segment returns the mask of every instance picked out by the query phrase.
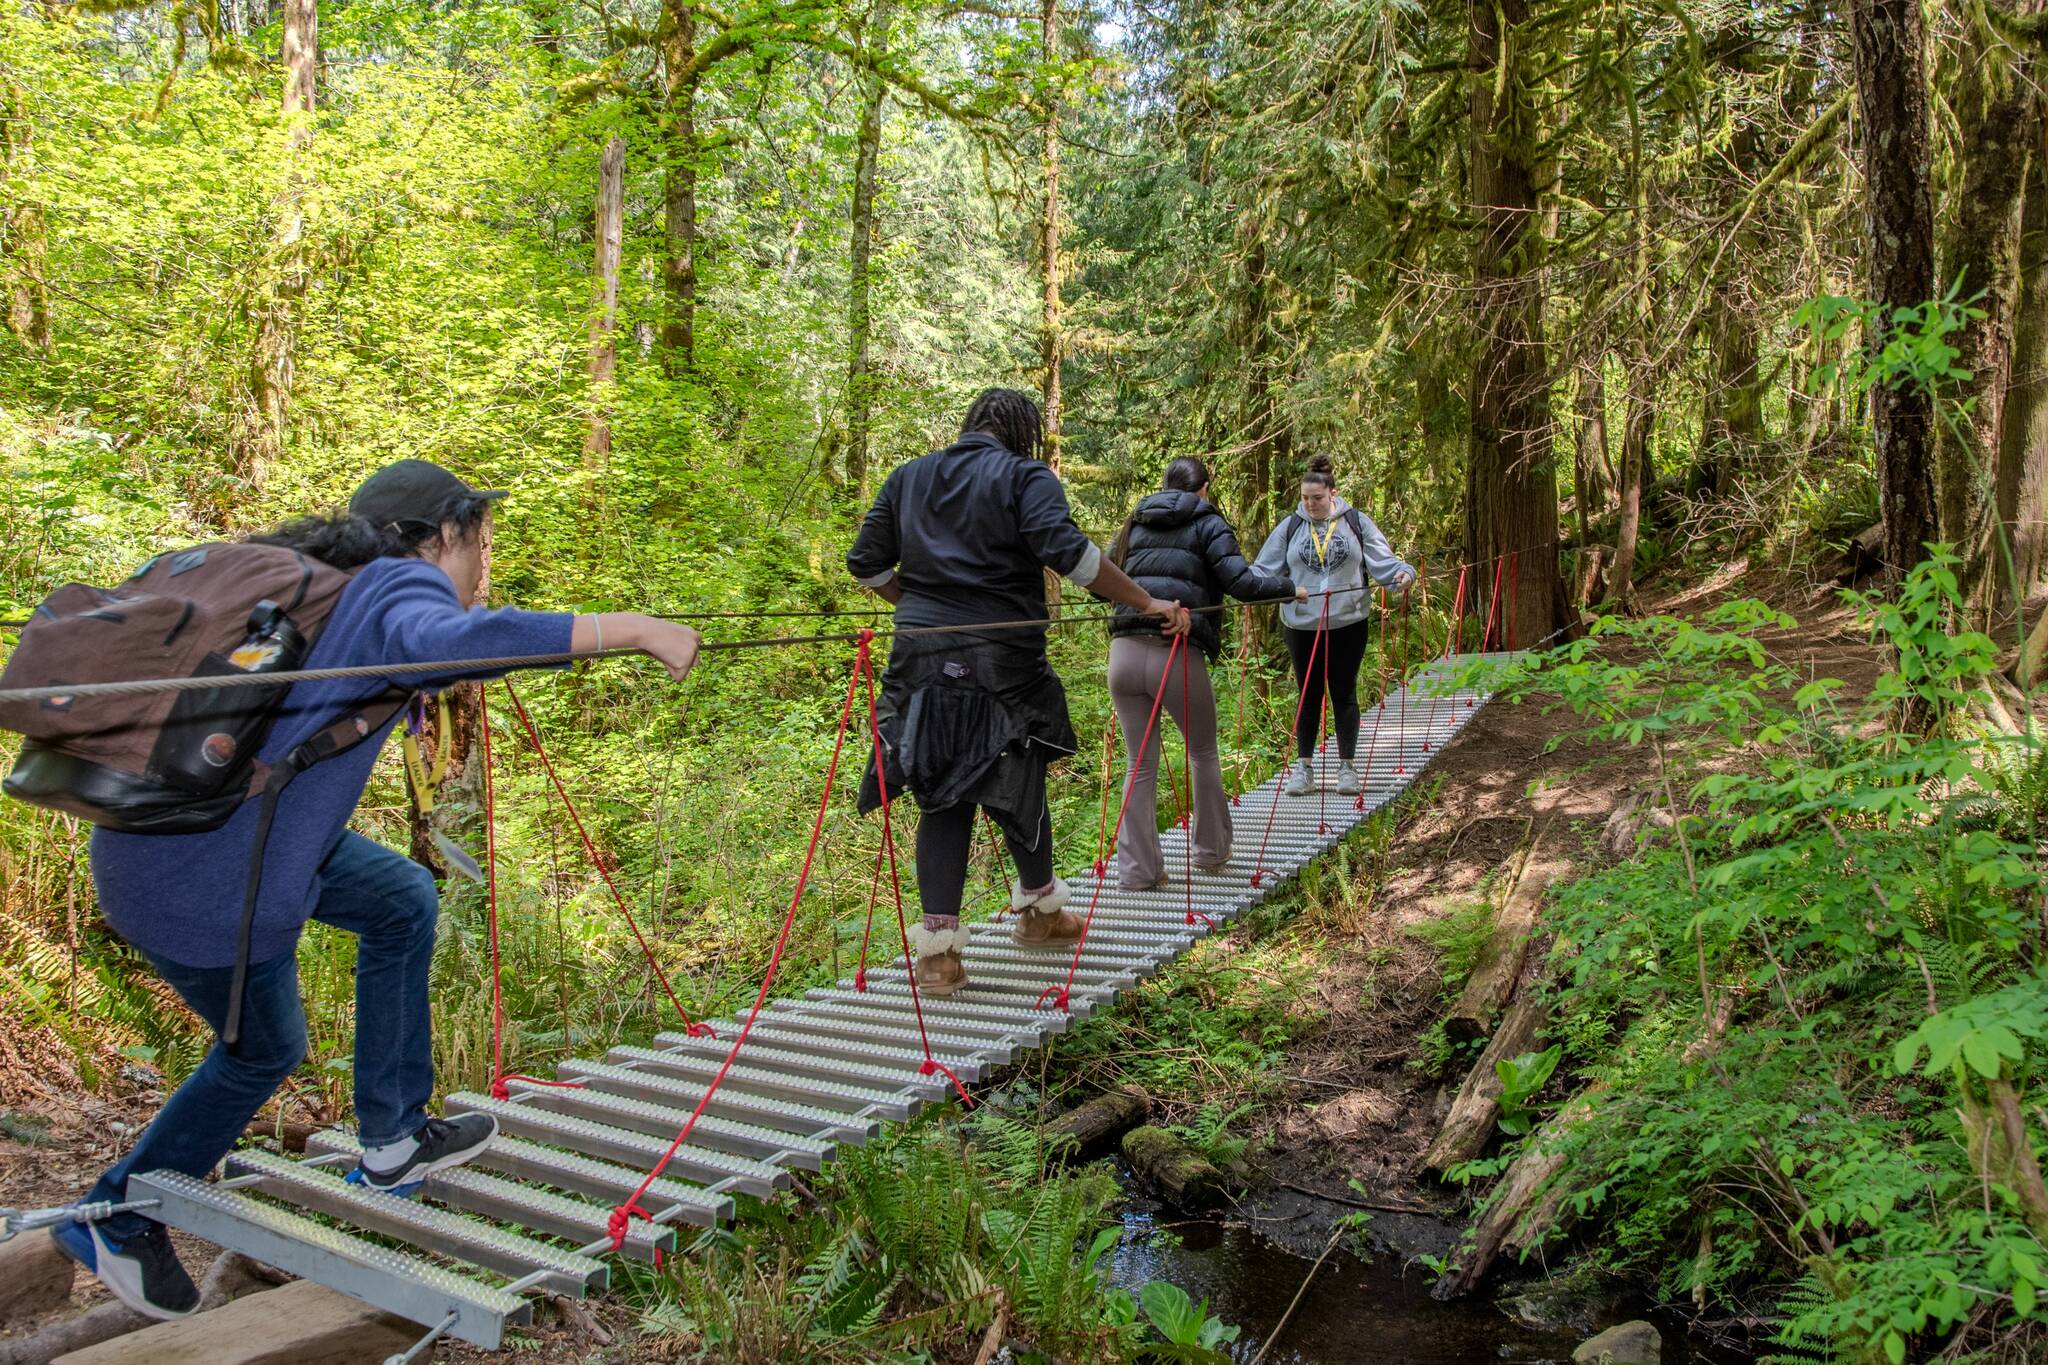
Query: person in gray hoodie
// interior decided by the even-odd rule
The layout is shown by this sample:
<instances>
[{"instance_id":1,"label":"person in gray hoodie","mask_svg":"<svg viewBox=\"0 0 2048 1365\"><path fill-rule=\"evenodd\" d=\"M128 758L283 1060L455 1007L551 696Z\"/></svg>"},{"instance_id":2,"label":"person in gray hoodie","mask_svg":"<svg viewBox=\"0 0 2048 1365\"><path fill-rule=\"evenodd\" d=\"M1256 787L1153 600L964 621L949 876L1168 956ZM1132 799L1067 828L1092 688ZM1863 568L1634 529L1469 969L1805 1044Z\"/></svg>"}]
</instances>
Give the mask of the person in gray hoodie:
<instances>
[{"instance_id":1,"label":"person in gray hoodie","mask_svg":"<svg viewBox=\"0 0 2048 1365\"><path fill-rule=\"evenodd\" d=\"M1350 796L1362 789L1354 761L1361 714L1357 691L1359 670L1367 647L1372 611L1371 585L1405 592L1417 578L1414 568L1396 555L1373 520L1335 494L1332 461L1325 455L1312 456L1300 482L1301 504L1269 535L1252 566L1257 573L1287 577L1308 591L1307 601L1282 605L1280 618L1302 693L1296 728L1297 761L1287 774L1286 789L1291 796L1315 791L1316 781L1311 761L1320 732L1325 677L1341 761L1336 790Z\"/></svg>"}]
</instances>

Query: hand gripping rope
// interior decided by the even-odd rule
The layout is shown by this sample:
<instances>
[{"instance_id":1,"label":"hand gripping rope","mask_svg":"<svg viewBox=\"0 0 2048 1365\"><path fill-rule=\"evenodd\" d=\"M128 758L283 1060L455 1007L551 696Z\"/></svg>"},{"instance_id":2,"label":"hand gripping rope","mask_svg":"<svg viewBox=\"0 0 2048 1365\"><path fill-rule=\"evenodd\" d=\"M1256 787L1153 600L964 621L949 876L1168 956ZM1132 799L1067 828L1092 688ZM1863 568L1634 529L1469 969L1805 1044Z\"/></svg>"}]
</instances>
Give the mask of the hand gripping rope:
<instances>
[{"instance_id":1,"label":"hand gripping rope","mask_svg":"<svg viewBox=\"0 0 2048 1365\"><path fill-rule=\"evenodd\" d=\"M1264 862L1284 782L1284 767L1282 776L1276 778L1267 820L1258 855L1249 884L1254 890L1260 886L1265 875ZM1324 651L1329 605L1329 595L1325 594L1321 615L1304 675L1312 678L1318 653ZM1304 686L1300 688L1294 720L1289 729L1283 753L1291 750L1306 700L1308 688Z\"/></svg>"},{"instance_id":2,"label":"hand gripping rope","mask_svg":"<svg viewBox=\"0 0 2048 1365\"><path fill-rule=\"evenodd\" d=\"M1045 1008L1050 997L1051 1004L1063 1011L1070 1007L1071 988L1099 902L1105 878L1099 874L1095 879L1082 931L1063 983L1045 988L1034 1001L1034 1008ZM1166 694L1166 681L1170 676L1176 658L1187 646L1188 634L1175 636L1170 646L1159 691L1156 697L1142 738L1134 757L1132 779L1135 779L1135 766L1149 749L1151 739L1158 722ZM1127 778L1115 827L1109 834L1109 847L1113 850L1116 838L1121 832L1135 782ZM1099 867L1106 864L1106 857L1098 862Z\"/></svg>"},{"instance_id":3,"label":"hand gripping rope","mask_svg":"<svg viewBox=\"0 0 2048 1365\"><path fill-rule=\"evenodd\" d=\"M694 1037L717 1037L710 1025L692 1020L690 1012L682 1005L656 955L643 934L605 859L601 854L553 765L537 729L510 682L506 679L504 687L524 731L572 822L589 858L609 889L614 901L668 999L684 1023L686 1035Z\"/></svg>"}]
</instances>

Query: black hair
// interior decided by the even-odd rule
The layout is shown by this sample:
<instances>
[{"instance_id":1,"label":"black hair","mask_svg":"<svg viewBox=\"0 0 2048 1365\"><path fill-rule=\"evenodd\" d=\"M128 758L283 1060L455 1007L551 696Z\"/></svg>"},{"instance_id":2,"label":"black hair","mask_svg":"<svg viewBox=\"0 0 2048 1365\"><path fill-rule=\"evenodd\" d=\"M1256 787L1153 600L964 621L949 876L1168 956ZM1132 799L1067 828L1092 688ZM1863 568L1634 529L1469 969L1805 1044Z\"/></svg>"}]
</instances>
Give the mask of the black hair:
<instances>
[{"instance_id":1,"label":"black hair","mask_svg":"<svg viewBox=\"0 0 2048 1365\"><path fill-rule=\"evenodd\" d=\"M1326 489L1334 490L1334 465L1329 455L1319 454L1310 457L1300 481L1305 484L1318 484Z\"/></svg>"},{"instance_id":2,"label":"black hair","mask_svg":"<svg viewBox=\"0 0 2048 1365\"><path fill-rule=\"evenodd\" d=\"M1200 459L1190 456L1175 458L1166 468L1162 485L1164 489L1197 493L1211 482L1210 468Z\"/></svg>"},{"instance_id":3,"label":"black hair","mask_svg":"<svg viewBox=\"0 0 2048 1365\"><path fill-rule=\"evenodd\" d=\"M416 558L442 539L444 527L452 525L458 541L471 540L489 515L491 500L470 492L454 494L440 510L437 520L409 520L378 526L366 518L345 512L301 517L287 522L269 532L248 537L249 542L293 549L338 570L348 571L385 557Z\"/></svg>"},{"instance_id":4,"label":"black hair","mask_svg":"<svg viewBox=\"0 0 2048 1365\"><path fill-rule=\"evenodd\" d=\"M989 388L980 393L971 404L962 423L961 436L976 433L992 436L1017 455L1027 458L1036 456L1042 438L1043 418L1037 402L1029 395L1013 389Z\"/></svg>"}]
</instances>

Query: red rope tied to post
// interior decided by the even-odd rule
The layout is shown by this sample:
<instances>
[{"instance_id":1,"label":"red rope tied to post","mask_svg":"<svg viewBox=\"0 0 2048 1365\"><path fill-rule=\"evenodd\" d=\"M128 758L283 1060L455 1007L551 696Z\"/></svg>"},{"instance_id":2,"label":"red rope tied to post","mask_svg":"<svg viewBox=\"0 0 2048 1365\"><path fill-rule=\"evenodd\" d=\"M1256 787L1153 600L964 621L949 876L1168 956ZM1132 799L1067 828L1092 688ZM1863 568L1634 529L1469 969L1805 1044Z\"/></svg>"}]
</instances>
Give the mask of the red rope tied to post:
<instances>
[{"instance_id":1,"label":"red rope tied to post","mask_svg":"<svg viewBox=\"0 0 2048 1365\"><path fill-rule=\"evenodd\" d=\"M861 644L861 659L856 668L866 676L869 727L883 821L883 848L887 851L892 879L892 889L913 1009L925 1058L918 1068L920 1075L945 1074L965 1106L972 1107L973 1101L957 1074L936 1059L930 1045L908 937L886 777L883 765L873 670L868 650L872 633Z\"/></svg>"},{"instance_id":2,"label":"red rope tied to post","mask_svg":"<svg viewBox=\"0 0 2048 1365\"><path fill-rule=\"evenodd\" d=\"M842 707L833 749L811 834L798 877L757 997L717 1072L674 1139L631 1195L613 1210L607 1224L615 1253L623 1244L631 1218L653 1219L638 1201L663 1173L688 1138L734 1064L772 989L822 838L825 818L835 783L858 689L869 664L873 630L863 630L858 636L857 658Z\"/></svg>"},{"instance_id":3,"label":"red rope tied to post","mask_svg":"<svg viewBox=\"0 0 2048 1365\"><path fill-rule=\"evenodd\" d=\"M1143 736L1132 761L1132 771L1125 783L1115 828L1111 834L1111 847L1121 832L1135 784L1136 768L1147 752L1162 709L1166 691L1166 681L1170 676L1176 656L1185 648L1189 637L1185 634L1173 637L1162 676L1162 684L1156 697ZM1062 984L1045 988L1035 999L1033 1008L1044 1008L1049 996L1057 1008L1065 1011L1070 1005L1071 988L1099 902L1104 878L1098 877L1093 888L1080 939L1076 943L1074 954Z\"/></svg>"},{"instance_id":4,"label":"red rope tied to post","mask_svg":"<svg viewBox=\"0 0 2048 1365\"><path fill-rule=\"evenodd\" d=\"M1306 677L1312 677L1317 653L1323 647L1329 607L1329 596L1325 594L1318 628L1312 643L1311 655L1303 671L1305 678L1299 692L1294 720L1288 731L1283 752L1292 751L1307 696ZM1276 779L1260 849L1249 884L1254 890L1260 886L1264 875L1264 859L1269 843L1278 804L1284 784L1284 767L1282 775Z\"/></svg>"},{"instance_id":5,"label":"red rope tied to post","mask_svg":"<svg viewBox=\"0 0 2048 1365\"><path fill-rule=\"evenodd\" d=\"M1416 644L1416 662L1419 663L1433 654L1427 643L1428 614L1427 558L1423 557L1419 560L1420 578L1418 589L1424 608L1419 614L1421 629ZM1423 753L1431 752L1434 716L1434 707L1432 703L1429 722L1425 726L1425 732L1420 746Z\"/></svg>"},{"instance_id":6,"label":"red rope tied to post","mask_svg":"<svg viewBox=\"0 0 2048 1365\"><path fill-rule=\"evenodd\" d=\"M1113 708L1105 723L1103 734L1103 768L1101 782L1101 796L1096 853L1092 871L1098 883L1106 876L1109 839L1108 820L1108 792L1114 748L1113 734L1117 721Z\"/></svg>"},{"instance_id":7,"label":"red rope tied to post","mask_svg":"<svg viewBox=\"0 0 2048 1365\"><path fill-rule=\"evenodd\" d=\"M552 1081L517 1073L507 1074L503 1064L505 1017L503 1004L496 865L494 776L486 688L480 686L478 692L486 845L484 866L487 901L487 929L492 975L492 1078L487 1092L500 1102L510 1098L509 1082L517 1081L550 1088L584 1088L580 1081Z\"/></svg>"},{"instance_id":8,"label":"red rope tied to post","mask_svg":"<svg viewBox=\"0 0 2048 1365\"><path fill-rule=\"evenodd\" d=\"M1177 784L1172 791L1177 827L1184 832L1183 846L1184 856L1183 887L1185 906L1185 924L1192 925L1199 918L1213 925L1206 915L1198 916L1192 907L1193 871L1192 853L1193 833L1191 814L1192 806L1192 775L1186 733L1183 729L1183 757L1190 774L1187 804L1183 803L1181 790ZM1183 681L1183 717L1190 714L1191 681L1187 654L1184 650L1182 661ZM1162 691L1170 684L1170 675L1163 675L1160 683ZM1161 761L1163 766L1165 745L1162 734Z\"/></svg>"},{"instance_id":9,"label":"red rope tied to post","mask_svg":"<svg viewBox=\"0 0 2048 1365\"><path fill-rule=\"evenodd\" d=\"M1235 747L1238 759L1238 780L1229 802L1234 807L1241 806L1241 794L1246 774L1247 753L1244 747L1244 732L1247 688L1253 621L1250 605L1241 607L1241 643L1238 663L1239 683L1236 713L1236 733Z\"/></svg>"},{"instance_id":10,"label":"red rope tied to post","mask_svg":"<svg viewBox=\"0 0 2048 1365\"><path fill-rule=\"evenodd\" d=\"M666 973L642 932L606 861L598 849L553 765L536 727L508 679L502 684L528 739L572 821L588 857L603 879L645 958L670 1002L685 1025L685 1033L692 1037L717 1037L715 1030L707 1023L694 1021L677 996Z\"/></svg>"},{"instance_id":11,"label":"red rope tied to post","mask_svg":"<svg viewBox=\"0 0 2048 1365\"><path fill-rule=\"evenodd\" d=\"M1502 569L1502 559L1496 556L1493 562L1493 581L1489 595L1488 608L1479 652L1484 655L1491 640L1495 613L1499 606L1499 592Z\"/></svg>"}]
</instances>

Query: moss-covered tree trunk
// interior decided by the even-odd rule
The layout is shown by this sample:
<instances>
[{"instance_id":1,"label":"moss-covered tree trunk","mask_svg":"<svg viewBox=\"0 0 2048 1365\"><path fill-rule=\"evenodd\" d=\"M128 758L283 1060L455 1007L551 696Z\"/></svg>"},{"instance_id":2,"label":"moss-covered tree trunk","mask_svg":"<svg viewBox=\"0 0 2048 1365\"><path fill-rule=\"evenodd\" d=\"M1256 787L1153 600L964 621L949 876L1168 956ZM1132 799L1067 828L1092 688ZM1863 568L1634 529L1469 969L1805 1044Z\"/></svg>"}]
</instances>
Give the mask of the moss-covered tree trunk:
<instances>
[{"instance_id":1,"label":"moss-covered tree trunk","mask_svg":"<svg viewBox=\"0 0 2048 1365\"><path fill-rule=\"evenodd\" d=\"M1043 130L1043 195L1039 230L1041 249L1042 297L1040 342L1045 433L1044 456L1057 472L1061 466L1063 402L1061 379L1063 344L1061 311L1060 212L1060 103L1056 84L1048 90ZM1042 59L1049 68L1058 60L1059 0L1041 0Z\"/></svg>"},{"instance_id":2,"label":"moss-covered tree trunk","mask_svg":"<svg viewBox=\"0 0 2048 1365\"><path fill-rule=\"evenodd\" d=\"M1869 294L1889 316L1895 309L1920 307L1933 296L1934 220L1929 184L1930 149L1924 30L1918 0L1852 0L1848 7L1861 127ZM1882 386L1871 394L1871 427L1879 475L1886 574L1895 584L1923 557L1938 531L1933 465L1933 403L1929 394L1916 386Z\"/></svg>"},{"instance_id":3,"label":"moss-covered tree trunk","mask_svg":"<svg viewBox=\"0 0 2048 1365\"><path fill-rule=\"evenodd\" d=\"M593 246L593 303L589 326L587 368L590 391L590 408L584 446L585 464L595 469L603 465L612 451L611 404L617 364L617 316L623 233L624 140L615 134L608 139L600 163Z\"/></svg>"},{"instance_id":4,"label":"moss-covered tree trunk","mask_svg":"<svg viewBox=\"0 0 2048 1365\"><path fill-rule=\"evenodd\" d=\"M2017 48L1987 24L1972 23L1948 100L1957 123L1958 157L1953 176L1951 230L1942 255L1941 284L1958 286L1984 315L1968 322L1957 338L1957 366L1971 373L1954 395L1966 408L1955 422L1938 425L1936 477L1939 535L1965 555L1966 588L1983 608L1994 609L2006 600L2003 556L1997 545L1993 512L1999 501L1995 485L2014 379L2014 348L2021 289L2021 233L2027 181L2042 133L2041 100L2033 85L2034 63L2030 50ZM2020 0L2019 12L2038 12L2041 0Z\"/></svg>"},{"instance_id":5,"label":"moss-covered tree trunk","mask_svg":"<svg viewBox=\"0 0 2048 1365\"><path fill-rule=\"evenodd\" d=\"M1993 495L1998 519L2011 555L2010 569L1997 547L1989 575L2004 593L2006 584L2016 582L2022 603L2048 576L2048 158L2033 156L2025 184L2018 258L2011 373L1993 478Z\"/></svg>"},{"instance_id":6,"label":"moss-covered tree trunk","mask_svg":"<svg viewBox=\"0 0 2048 1365\"><path fill-rule=\"evenodd\" d=\"M863 74L862 111L857 140L849 260L849 297L848 308L849 352L845 408L845 465L848 487L863 506L868 498L869 437L875 384L871 360L872 302L871 260L876 234L874 203L887 86L879 75L869 70ZM879 4L866 30L870 50L887 40L888 4Z\"/></svg>"},{"instance_id":7,"label":"moss-covered tree trunk","mask_svg":"<svg viewBox=\"0 0 2048 1365\"><path fill-rule=\"evenodd\" d=\"M1479 226L1473 252L1474 316L1479 351L1471 387L1471 433L1466 496L1466 552L1475 567L1482 620L1498 581L1498 635L1521 648L1546 638L1565 624L1566 599L1557 564L1558 513L1542 317L1541 247L1530 139L1539 122L1529 102L1522 37L1529 18L1529 0L1471 0L1467 7L1470 80L1471 196Z\"/></svg>"},{"instance_id":8,"label":"moss-covered tree trunk","mask_svg":"<svg viewBox=\"0 0 2048 1365\"><path fill-rule=\"evenodd\" d=\"M23 347L47 353L53 345L53 325L46 281L48 236L44 211L29 182L34 166L34 129L27 92L20 84L9 82L0 88L0 181L0 282L4 282L8 330Z\"/></svg>"},{"instance_id":9,"label":"moss-covered tree trunk","mask_svg":"<svg viewBox=\"0 0 2048 1365\"><path fill-rule=\"evenodd\" d=\"M658 37L664 70L665 106L658 126L664 161L664 245L663 280L666 305L660 336L664 370L670 377L695 371L698 215L697 206L698 155L695 110L699 76L695 68L697 12L690 0L664 0Z\"/></svg>"},{"instance_id":10,"label":"moss-covered tree trunk","mask_svg":"<svg viewBox=\"0 0 2048 1365\"><path fill-rule=\"evenodd\" d=\"M318 29L316 0L282 0L284 76L281 103L285 126L285 183L275 203L271 243L254 291L252 348L248 370L248 399L234 433L232 455L236 473L251 486L261 486L282 450L295 371L295 353L306 279L303 161L311 143L316 96Z\"/></svg>"}]
</instances>

